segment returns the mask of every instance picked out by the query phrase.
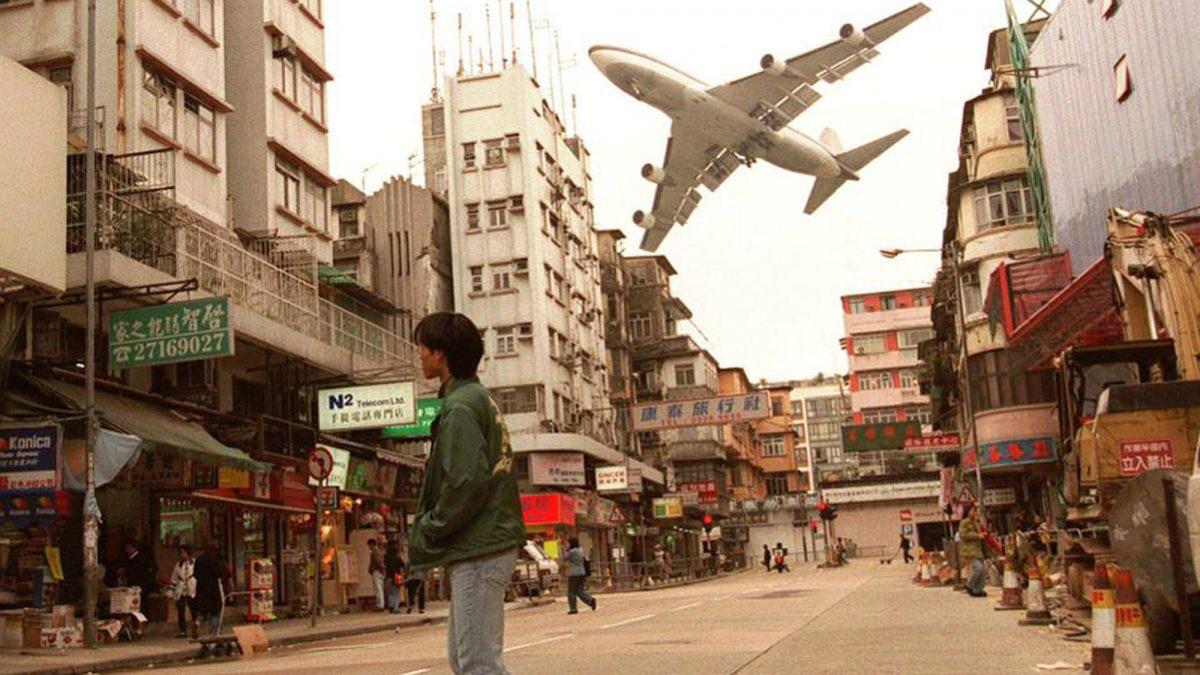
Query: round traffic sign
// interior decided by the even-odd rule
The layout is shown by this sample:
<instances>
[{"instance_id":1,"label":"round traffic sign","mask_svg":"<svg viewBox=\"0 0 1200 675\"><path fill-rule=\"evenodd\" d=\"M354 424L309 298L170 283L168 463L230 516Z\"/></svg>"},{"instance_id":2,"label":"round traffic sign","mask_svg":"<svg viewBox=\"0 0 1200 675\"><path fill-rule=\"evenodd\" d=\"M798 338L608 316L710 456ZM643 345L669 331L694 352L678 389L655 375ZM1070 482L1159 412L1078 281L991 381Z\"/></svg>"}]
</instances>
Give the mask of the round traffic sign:
<instances>
[{"instance_id":1,"label":"round traffic sign","mask_svg":"<svg viewBox=\"0 0 1200 675\"><path fill-rule=\"evenodd\" d=\"M311 477L318 481L322 481L329 477L332 472L334 465L334 461L331 453L327 449L320 447L316 447L310 454L308 458L308 469Z\"/></svg>"}]
</instances>

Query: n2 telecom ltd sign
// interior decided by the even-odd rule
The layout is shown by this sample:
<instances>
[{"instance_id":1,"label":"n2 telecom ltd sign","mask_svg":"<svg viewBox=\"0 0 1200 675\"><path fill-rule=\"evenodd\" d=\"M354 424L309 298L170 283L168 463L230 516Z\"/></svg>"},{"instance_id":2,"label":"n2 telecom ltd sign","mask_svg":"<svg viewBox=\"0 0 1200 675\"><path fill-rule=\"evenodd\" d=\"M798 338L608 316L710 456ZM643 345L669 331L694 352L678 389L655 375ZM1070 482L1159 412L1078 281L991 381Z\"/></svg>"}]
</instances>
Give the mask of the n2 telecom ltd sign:
<instances>
[{"instance_id":1,"label":"n2 telecom ltd sign","mask_svg":"<svg viewBox=\"0 0 1200 675\"><path fill-rule=\"evenodd\" d=\"M319 430L328 431L379 428L400 425L410 425L416 423L416 384L412 381L319 390L318 399Z\"/></svg>"}]
</instances>

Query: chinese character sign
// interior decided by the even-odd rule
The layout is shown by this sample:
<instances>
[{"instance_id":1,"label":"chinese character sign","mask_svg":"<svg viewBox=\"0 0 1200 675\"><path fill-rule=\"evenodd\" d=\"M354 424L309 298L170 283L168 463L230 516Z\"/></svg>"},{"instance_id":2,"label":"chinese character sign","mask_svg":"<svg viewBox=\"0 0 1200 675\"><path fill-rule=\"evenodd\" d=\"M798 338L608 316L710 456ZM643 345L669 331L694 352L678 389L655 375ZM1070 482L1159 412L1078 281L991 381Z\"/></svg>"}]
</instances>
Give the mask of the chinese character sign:
<instances>
[{"instance_id":1,"label":"chinese character sign","mask_svg":"<svg viewBox=\"0 0 1200 675\"><path fill-rule=\"evenodd\" d=\"M1158 439L1156 440L1144 440L1126 441L1121 443L1119 453L1119 467L1120 475L1126 477L1136 476L1150 470L1162 468L1175 468L1175 459L1173 443L1171 439Z\"/></svg>"},{"instance_id":2,"label":"chinese character sign","mask_svg":"<svg viewBox=\"0 0 1200 675\"><path fill-rule=\"evenodd\" d=\"M975 448L966 448L963 453L962 464L964 469L973 470L978 459L981 469L1027 464L1054 462L1056 458L1056 440L1051 437L1040 437L987 442Z\"/></svg>"},{"instance_id":3,"label":"chinese character sign","mask_svg":"<svg viewBox=\"0 0 1200 675\"><path fill-rule=\"evenodd\" d=\"M769 392L761 391L751 393L702 399L658 402L631 407L632 426L635 431L650 431L693 426L716 425L763 419L771 415Z\"/></svg>"},{"instance_id":4,"label":"chinese character sign","mask_svg":"<svg viewBox=\"0 0 1200 675\"><path fill-rule=\"evenodd\" d=\"M228 356L234 354L233 329L228 298L220 297L174 303L111 313L108 320L109 362L112 369L121 369L189 361Z\"/></svg>"},{"instance_id":5,"label":"chinese character sign","mask_svg":"<svg viewBox=\"0 0 1200 675\"><path fill-rule=\"evenodd\" d=\"M627 468L624 466L602 466L595 469L596 486L597 492L616 492L627 491L629 488L629 477Z\"/></svg>"},{"instance_id":6,"label":"chinese character sign","mask_svg":"<svg viewBox=\"0 0 1200 675\"><path fill-rule=\"evenodd\" d=\"M417 420L416 387L414 381L401 381L389 383L326 389L319 390L317 403L319 428L323 431L379 428L415 424Z\"/></svg>"}]
</instances>

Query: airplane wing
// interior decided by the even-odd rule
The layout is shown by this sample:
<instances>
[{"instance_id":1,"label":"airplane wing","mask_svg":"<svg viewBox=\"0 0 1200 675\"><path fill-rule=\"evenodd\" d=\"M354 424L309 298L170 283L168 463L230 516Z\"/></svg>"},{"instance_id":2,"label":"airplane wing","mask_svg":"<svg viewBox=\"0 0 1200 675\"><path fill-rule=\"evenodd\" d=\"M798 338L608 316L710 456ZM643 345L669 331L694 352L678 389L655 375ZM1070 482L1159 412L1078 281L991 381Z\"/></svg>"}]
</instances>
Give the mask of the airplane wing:
<instances>
[{"instance_id":1,"label":"airplane wing","mask_svg":"<svg viewBox=\"0 0 1200 675\"><path fill-rule=\"evenodd\" d=\"M662 168L664 176L657 188L653 205L650 212L654 223L645 233L641 245L642 250L655 251L674 224L685 224L702 197L696 187L703 185L712 192L740 165L739 160L727 149L718 145L711 145L673 123Z\"/></svg>"},{"instance_id":2,"label":"airplane wing","mask_svg":"<svg viewBox=\"0 0 1200 675\"><path fill-rule=\"evenodd\" d=\"M931 10L923 3L919 3L861 30L861 35L849 25L843 27L841 39L812 51L789 59L784 63L775 63L769 55L764 57L763 70L752 75L709 89L709 93L743 110L777 130L787 125L820 98L813 85L820 81L833 83L878 56L878 45Z\"/></svg>"}]
</instances>

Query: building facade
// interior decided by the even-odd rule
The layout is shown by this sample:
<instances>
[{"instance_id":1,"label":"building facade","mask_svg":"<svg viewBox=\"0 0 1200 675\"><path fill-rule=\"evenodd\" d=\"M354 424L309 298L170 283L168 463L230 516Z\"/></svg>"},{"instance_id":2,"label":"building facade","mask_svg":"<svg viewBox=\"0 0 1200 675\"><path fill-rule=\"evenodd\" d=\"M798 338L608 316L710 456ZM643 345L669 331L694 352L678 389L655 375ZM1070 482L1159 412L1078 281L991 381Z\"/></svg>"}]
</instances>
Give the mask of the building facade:
<instances>
[{"instance_id":1,"label":"building facade","mask_svg":"<svg viewBox=\"0 0 1200 675\"><path fill-rule=\"evenodd\" d=\"M793 424L798 430L798 451L807 458L807 480L810 492L819 489L819 478L828 472L835 480L841 477L836 472L848 467L843 455L841 430L842 426L852 422L848 380L845 376L836 374L831 376L819 375L812 379L794 382L789 395Z\"/></svg>"},{"instance_id":2,"label":"building facade","mask_svg":"<svg viewBox=\"0 0 1200 675\"><path fill-rule=\"evenodd\" d=\"M624 235L619 229L597 230L598 257L601 269L601 289L604 297L605 317L604 337L609 377L609 398L613 411L614 435L619 449L628 454L640 455L636 434L632 431L630 417L630 406L636 401L633 372L632 344L629 331L628 308L629 283L627 266L623 251Z\"/></svg>"}]
</instances>

